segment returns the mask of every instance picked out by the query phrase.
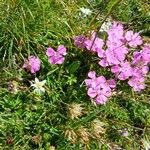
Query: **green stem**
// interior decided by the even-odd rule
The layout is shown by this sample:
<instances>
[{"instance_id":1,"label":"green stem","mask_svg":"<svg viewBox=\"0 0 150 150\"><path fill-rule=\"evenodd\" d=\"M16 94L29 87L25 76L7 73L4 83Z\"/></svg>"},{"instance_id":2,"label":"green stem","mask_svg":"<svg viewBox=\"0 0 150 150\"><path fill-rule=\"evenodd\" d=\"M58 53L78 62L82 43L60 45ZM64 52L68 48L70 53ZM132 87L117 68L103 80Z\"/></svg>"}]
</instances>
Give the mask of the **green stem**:
<instances>
[{"instance_id":1,"label":"green stem","mask_svg":"<svg viewBox=\"0 0 150 150\"><path fill-rule=\"evenodd\" d=\"M95 41L97 36L97 32L99 32L100 29L102 25L106 20L111 13L112 13L114 9L122 0L117 0L110 9L106 16L105 17L102 21L97 29L97 31L94 38L94 39L90 48L90 51Z\"/></svg>"}]
</instances>

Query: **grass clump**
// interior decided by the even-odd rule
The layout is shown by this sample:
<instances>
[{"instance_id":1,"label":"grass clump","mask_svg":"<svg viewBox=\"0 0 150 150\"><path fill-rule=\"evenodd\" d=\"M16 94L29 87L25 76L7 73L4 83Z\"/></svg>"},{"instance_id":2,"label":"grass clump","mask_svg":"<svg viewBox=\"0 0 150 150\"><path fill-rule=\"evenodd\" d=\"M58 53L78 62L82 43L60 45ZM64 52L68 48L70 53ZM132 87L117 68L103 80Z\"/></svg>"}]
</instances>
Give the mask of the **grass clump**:
<instances>
[{"instance_id":1,"label":"grass clump","mask_svg":"<svg viewBox=\"0 0 150 150\"><path fill-rule=\"evenodd\" d=\"M149 1L128 0L122 1L113 0L109 1L86 0L80 1L56 0L35 0L31 1L27 0L1 0L0 3L0 58L0 66L1 67L0 78L0 149L28 149L51 150L92 149L97 150L116 149L139 150L144 149L146 141L150 146L150 131L149 78L149 74L146 81L148 86L145 90L140 93L136 93L123 82L118 83L118 92L110 99L106 105L96 105L92 103L86 93L86 89L84 81L87 77L87 73L91 70L96 70L99 75L104 75L108 78L112 77L109 70L100 68L96 63L98 58L93 54L82 49L75 47L73 40L75 36L83 34L89 36L89 30L97 30L106 15L112 21L122 21L127 29L133 29L140 32L148 44L149 38ZM46 48L51 47L57 49L58 45L65 45L67 49L67 54L65 57L65 62L61 65L53 65L49 63L46 54ZM41 70L35 74L26 71L22 66L27 57L33 55L37 55L41 61ZM35 94L32 85L37 77L40 82L46 79L46 84L42 85L46 93L39 95ZM91 10L92 14L83 18L81 8L87 8ZM100 37L107 38L107 35L99 33Z\"/></svg>"}]
</instances>

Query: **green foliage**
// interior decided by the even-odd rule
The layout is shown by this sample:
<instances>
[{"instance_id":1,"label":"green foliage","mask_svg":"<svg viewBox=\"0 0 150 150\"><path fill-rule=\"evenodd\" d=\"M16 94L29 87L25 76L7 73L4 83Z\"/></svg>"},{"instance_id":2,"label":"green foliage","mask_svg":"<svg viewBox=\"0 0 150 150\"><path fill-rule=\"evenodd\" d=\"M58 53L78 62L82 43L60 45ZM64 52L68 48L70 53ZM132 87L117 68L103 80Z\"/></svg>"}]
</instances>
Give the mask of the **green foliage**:
<instances>
[{"instance_id":1,"label":"green foliage","mask_svg":"<svg viewBox=\"0 0 150 150\"><path fill-rule=\"evenodd\" d=\"M109 72L100 68L95 62L97 61L94 54L88 53L81 49L77 49L73 44L73 37L83 33L88 35L89 29L96 29L103 20L106 15L113 9L109 16L113 20L123 21L127 28L131 28L138 31L143 30L142 34L146 36L149 34L149 24L150 20L149 7L149 0L123 0L119 2L118 0L93 0L93 3L88 0L79 1L77 0L0 0L0 65L1 69L0 76L0 149L28 150L32 149L43 150L49 150L50 146L54 146L59 150L75 150L86 149L97 150L101 149L103 150L112 149L116 146L129 150L139 150L143 149L143 139L150 139L150 106L149 102L150 96L150 91L149 87L141 94L134 93L125 83L118 83L117 93L112 97L106 105L95 106L87 96L84 84L84 80L87 76L88 70L96 70L99 75L104 75L109 78L112 77ZM49 46L56 48L60 44L64 44L67 48L68 53L64 64L59 66L55 65L50 65L45 55L46 49ZM32 75L24 71L22 67L24 59L31 55L38 55L42 62L42 67L39 73ZM46 79L46 83L45 87L46 91L45 95L39 96L35 95L30 84L37 76L40 81ZM99 138L94 137L91 123L96 119L98 119L105 124L105 134L101 134ZM77 119L71 119L70 114L70 104L81 104L84 109L84 113ZM85 18L79 16L81 6L92 10L92 15ZM78 130L83 128L87 129L89 141L88 143L84 143L81 135ZM73 133L72 129L77 136L74 144L65 134L69 131L71 137ZM8 90L8 84L15 83L18 93ZM126 137L121 135L120 130L127 128L130 136ZM149 83L149 77L147 82ZM99 19L98 21L95 16Z\"/></svg>"}]
</instances>

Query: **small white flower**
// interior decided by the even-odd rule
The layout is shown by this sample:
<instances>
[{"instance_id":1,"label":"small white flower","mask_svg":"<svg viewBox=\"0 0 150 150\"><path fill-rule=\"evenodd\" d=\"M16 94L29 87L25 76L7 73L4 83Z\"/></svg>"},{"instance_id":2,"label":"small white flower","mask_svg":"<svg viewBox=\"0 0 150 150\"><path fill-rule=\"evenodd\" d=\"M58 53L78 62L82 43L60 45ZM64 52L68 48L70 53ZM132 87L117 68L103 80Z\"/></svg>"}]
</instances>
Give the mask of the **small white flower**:
<instances>
[{"instance_id":1,"label":"small white flower","mask_svg":"<svg viewBox=\"0 0 150 150\"><path fill-rule=\"evenodd\" d=\"M44 80L40 82L38 78L35 78L34 84L33 82L31 85L31 86L35 88L34 91L34 93L40 95L44 93L45 93L45 88L43 86L45 85L46 81L47 80Z\"/></svg>"},{"instance_id":2,"label":"small white flower","mask_svg":"<svg viewBox=\"0 0 150 150\"><path fill-rule=\"evenodd\" d=\"M112 23L108 21L109 22L104 22L101 27L99 31L102 32L106 32L111 28L112 24Z\"/></svg>"},{"instance_id":3,"label":"small white flower","mask_svg":"<svg viewBox=\"0 0 150 150\"><path fill-rule=\"evenodd\" d=\"M145 150L150 150L150 141L143 140L143 143Z\"/></svg>"},{"instance_id":4,"label":"small white flower","mask_svg":"<svg viewBox=\"0 0 150 150\"><path fill-rule=\"evenodd\" d=\"M129 133L127 128L126 128L119 130L120 134L120 135L125 137L129 136Z\"/></svg>"},{"instance_id":5,"label":"small white flower","mask_svg":"<svg viewBox=\"0 0 150 150\"><path fill-rule=\"evenodd\" d=\"M88 17L86 16L91 15L92 11L91 10L87 8L81 7L80 10L82 13L83 17Z\"/></svg>"}]
</instances>

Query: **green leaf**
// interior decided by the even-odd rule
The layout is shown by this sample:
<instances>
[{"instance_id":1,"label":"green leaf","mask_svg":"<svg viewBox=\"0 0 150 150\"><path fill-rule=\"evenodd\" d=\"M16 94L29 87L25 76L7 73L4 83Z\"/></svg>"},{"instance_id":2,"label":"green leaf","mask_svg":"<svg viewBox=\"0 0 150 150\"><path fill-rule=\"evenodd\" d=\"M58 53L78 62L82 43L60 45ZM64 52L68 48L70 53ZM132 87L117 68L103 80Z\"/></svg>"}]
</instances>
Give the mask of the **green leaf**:
<instances>
[{"instance_id":1,"label":"green leaf","mask_svg":"<svg viewBox=\"0 0 150 150\"><path fill-rule=\"evenodd\" d=\"M80 66L81 62L80 61L76 61L72 63L71 63L68 68L70 74L72 74L76 72Z\"/></svg>"}]
</instances>

